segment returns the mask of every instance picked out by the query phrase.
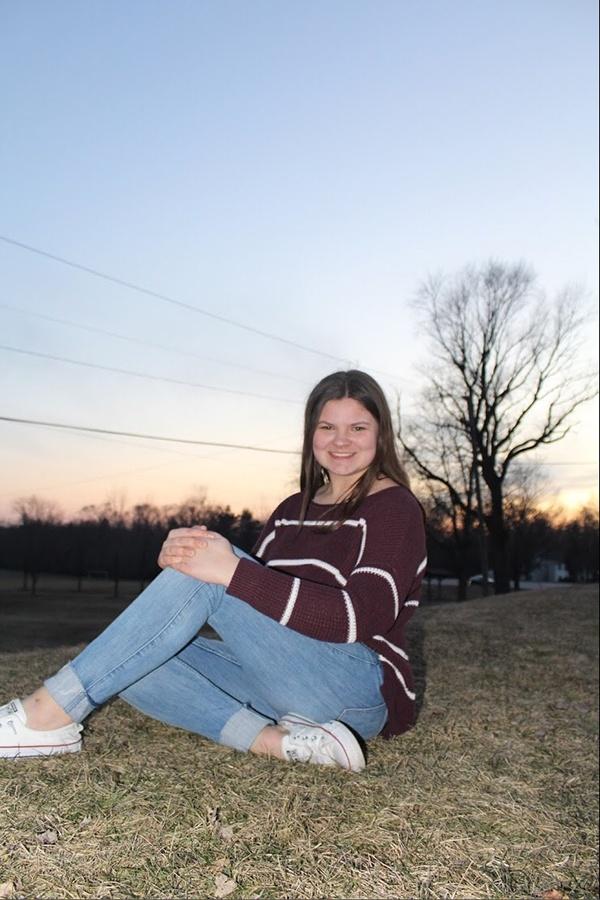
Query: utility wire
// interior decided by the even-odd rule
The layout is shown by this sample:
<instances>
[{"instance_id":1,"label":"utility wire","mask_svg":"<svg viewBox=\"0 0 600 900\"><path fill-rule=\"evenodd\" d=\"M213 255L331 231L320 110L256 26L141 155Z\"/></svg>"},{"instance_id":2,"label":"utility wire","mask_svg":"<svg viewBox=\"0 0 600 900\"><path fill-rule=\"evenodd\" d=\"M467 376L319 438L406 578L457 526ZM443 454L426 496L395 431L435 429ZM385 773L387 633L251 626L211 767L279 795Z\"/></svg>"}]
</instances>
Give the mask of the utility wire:
<instances>
[{"instance_id":1,"label":"utility wire","mask_svg":"<svg viewBox=\"0 0 600 900\"><path fill-rule=\"evenodd\" d=\"M91 326L56 317L43 313L23 309L4 303L0 303L0 308L23 315L31 316L54 323L101 335L119 339L127 342L162 350L180 355L184 355L199 359L205 362L212 362L221 365L240 369L258 374L293 381L308 387L308 382L290 375L259 369L253 367L208 356L203 353L198 353L137 338L110 331L99 327Z\"/></svg>"},{"instance_id":2,"label":"utility wire","mask_svg":"<svg viewBox=\"0 0 600 900\"><path fill-rule=\"evenodd\" d=\"M112 367L81 360L76 360L60 356L4 345L0 345L0 350L89 368L132 376L139 378L173 384L189 386L217 392L249 397L278 402L299 404L303 401L250 392L218 387L201 383L138 372L131 370Z\"/></svg>"},{"instance_id":3,"label":"utility wire","mask_svg":"<svg viewBox=\"0 0 600 900\"><path fill-rule=\"evenodd\" d=\"M235 320L201 308L194 305L114 276L16 240L4 235L0 234L0 240L7 244L18 247L27 251L52 260L77 270L82 271L109 282L135 291L162 301L188 310L229 325L296 348L337 362L350 363L347 359L324 352L269 332L239 322Z\"/></svg>"},{"instance_id":4,"label":"utility wire","mask_svg":"<svg viewBox=\"0 0 600 900\"><path fill-rule=\"evenodd\" d=\"M0 415L0 421L46 427L86 432L97 434L105 434L168 442L217 447L290 455L300 455L299 451L269 448L229 443L175 438L167 436L161 436L135 433L91 427L26 419ZM540 463L545 466L597 466L596 461L568 461L546 462Z\"/></svg>"},{"instance_id":5,"label":"utility wire","mask_svg":"<svg viewBox=\"0 0 600 900\"><path fill-rule=\"evenodd\" d=\"M199 459L218 460L225 459L225 454L213 455L200 454L194 450L186 451L178 450L173 447L157 447L156 445L135 445L135 441L108 436L104 437L97 434L91 434L81 433L78 437L88 440L105 443L111 445L117 445L131 449L136 446L136 452L142 450L163 455L165 454L177 456L185 460L194 461ZM282 439L282 434L271 438L275 442ZM297 437L297 430L292 437ZM285 437L290 438L289 433Z\"/></svg>"},{"instance_id":6,"label":"utility wire","mask_svg":"<svg viewBox=\"0 0 600 900\"><path fill-rule=\"evenodd\" d=\"M115 479L168 467L173 465L172 460L149 466L109 473L75 481L57 483L43 487L27 488L30 494L46 493L50 491L58 490L109 479ZM205 453L179 451L173 448L138 445L136 452L141 449L160 454L175 454L191 462L199 460L220 461L226 457L222 455L215 455L209 452ZM129 448L133 447L133 442L112 437L103 437L97 434L79 433L78 437L89 440L121 445ZM23 490L0 493L0 498L21 497Z\"/></svg>"},{"instance_id":7,"label":"utility wire","mask_svg":"<svg viewBox=\"0 0 600 900\"><path fill-rule=\"evenodd\" d=\"M209 311L185 302L106 273L16 240L0 233L0 241L92 275L107 281L214 319L244 330L322 357L354 368L355 364L352 360L327 353L269 332L264 331L229 318ZM400 376L369 366L365 366L369 370L395 381L411 382L406 376Z\"/></svg>"},{"instance_id":8,"label":"utility wire","mask_svg":"<svg viewBox=\"0 0 600 900\"><path fill-rule=\"evenodd\" d=\"M597 466L597 461L568 461L546 462L540 462L533 460L535 461L522 461L520 465L536 465L538 464L544 467L549 466Z\"/></svg>"},{"instance_id":9,"label":"utility wire","mask_svg":"<svg viewBox=\"0 0 600 900\"><path fill-rule=\"evenodd\" d=\"M111 473L80 480L55 484L45 487L28 488L30 495L35 495L52 491L69 488L104 480L111 479L116 479L168 467L172 462L167 462L141 468L132 469L124 471ZM23 491L14 491L7 493L0 494L4 499L22 496Z\"/></svg>"},{"instance_id":10,"label":"utility wire","mask_svg":"<svg viewBox=\"0 0 600 900\"><path fill-rule=\"evenodd\" d=\"M105 434L176 443L218 447L269 453L289 455L299 455L299 451L261 447L257 446L179 438L136 433L61 423L41 421L0 415L0 421L69 430L100 434Z\"/></svg>"}]
</instances>

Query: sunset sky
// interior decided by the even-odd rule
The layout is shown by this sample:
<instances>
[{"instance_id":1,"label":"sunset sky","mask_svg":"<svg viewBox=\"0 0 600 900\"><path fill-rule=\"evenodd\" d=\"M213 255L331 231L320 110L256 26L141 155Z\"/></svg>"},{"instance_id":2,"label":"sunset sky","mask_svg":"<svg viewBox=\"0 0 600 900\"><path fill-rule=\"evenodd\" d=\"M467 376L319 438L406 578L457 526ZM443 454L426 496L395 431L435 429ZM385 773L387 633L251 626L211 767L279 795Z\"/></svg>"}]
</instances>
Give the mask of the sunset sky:
<instances>
[{"instance_id":1,"label":"sunset sky","mask_svg":"<svg viewBox=\"0 0 600 900\"><path fill-rule=\"evenodd\" d=\"M11 519L16 498L32 494L56 501L68 514L111 497L126 502L176 503L193 494L262 516L296 486L303 401L314 382L334 369L359 365L380 380L392 402L399 391L405 412L414 412L429 351L410 301L428 273L448 272L492 258L531 263L550 298L567 284L578 285L589 307L589 330L582 354L597 366L598 241L597 176L597 0L455 0L360 0L176 0L35 3L25 0L0 9L1 140L0 147L0 416L218 443L243 444L287 453L158 442L0 421L0 520ZM597 503L598 407L594 400L579 411L569 438L528 458L544 463L547 503ZM110 276L109 280L42 255L37 250Z\"/></svg>"}]
</instances>

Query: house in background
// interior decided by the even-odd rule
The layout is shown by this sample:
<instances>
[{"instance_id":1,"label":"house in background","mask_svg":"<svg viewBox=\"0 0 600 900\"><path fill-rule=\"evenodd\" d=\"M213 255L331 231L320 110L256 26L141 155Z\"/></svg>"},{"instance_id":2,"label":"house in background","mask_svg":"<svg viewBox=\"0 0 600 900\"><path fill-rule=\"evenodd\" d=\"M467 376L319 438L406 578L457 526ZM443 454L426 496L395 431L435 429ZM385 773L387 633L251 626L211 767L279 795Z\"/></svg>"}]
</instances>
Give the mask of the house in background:
<instances>
[{"instance_id":1,"label":"house in background","mask_svg":"<svg viewBox=\"0 0 600 900\"><path fill-rule=\"evenodd\" d=\"M528 574L528 580L535 582L546 582L553 583L563 581L569 579L569 574L567 568L563 563L556 560L540 558L536 560L534 568Z\"/></svg>"}]
</instances>

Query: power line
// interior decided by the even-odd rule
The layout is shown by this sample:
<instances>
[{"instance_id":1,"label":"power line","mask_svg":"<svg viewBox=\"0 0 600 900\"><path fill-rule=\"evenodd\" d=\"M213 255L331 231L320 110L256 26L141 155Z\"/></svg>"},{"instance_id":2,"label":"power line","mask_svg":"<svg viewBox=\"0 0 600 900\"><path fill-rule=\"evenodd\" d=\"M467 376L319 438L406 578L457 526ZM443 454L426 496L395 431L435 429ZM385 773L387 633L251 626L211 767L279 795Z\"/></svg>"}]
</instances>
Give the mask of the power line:
<instances>
[{"instance_id":1,"label":"power line","mask_svg":"<svg viewBox=\"0 0 600 900\"><path fill-rule=\"evenodd\" d=\"M135 344L195 358L207 362L213 362L221 365L240 369L262 375L289 380L307 386L309 383L293 376L261 369L212 357L205 354L165 345L125 335L95 326L90 326L42 313L18 308L9 304L0 303L0 308L23 315L35 317L43 320L89 332L118 339Z\"/></svg>"},{"instance_id":2,"label":"power line","mask_svg":"<svg viewBox=\"0 0 600 900\"><path fill-rule=\"evenodd\" d=\"M114 472L75 481L57 483L43 487L27 488L30 494L46 493L52 491L110 479L117 479L126 476L133 475L171 466L172 462L162 463L123 471ZM223 455L217 456L205 453L179 451L172 447L164 447L137 445L136 452L142 450L162 454L174 454L189 461L205 460L214 461L223 459ZM90 434L81 431L77 436L86 440L99 441L110 444L117 444L130 448L134 446L130 440L122 440L111 435L107 437L96 434ZM23 490L0 493L0 499L7 499L22 496Z\"/></svg>"},{"instance_id":3,"label":"power line","mask_svg":"<svg viewBox=\"0 0 600 900\"><path fill-rule=\"evenodd\" d=\"M94 369L132 376L139 378L173 384L182 385L218 392L261 399L278 402L299 404L303 401L285 398L233 389L223 388L211 385L166 377L103 365L81 360L76 360L60 356L0 344L0 350L69 364Z\"/></svg>"},{"instance_id":4,"label":"power line","mask_svg":"<svg viewBox=\"0 0 600 900\"><path fill-rule=\"evenodd\" d=\"M598 465L597 461L559 461L555 462L540 462L539 464L544 467L547 466L596 466ZM535 465L539 463L536 461L523 461L519 464L524 465L524 464Z\"/></svg>"},{"instance_id":5,"label":"power line","mask_svg":"<svg viewBox=\"0 0 600 900\"><path fill-rule=\"evenodd\" d=\"M55 484L46 487L28 488L28 493L34 495L45 492L74 487L99 481L110 479L116 479L162 468L168 467L172 463L168 462L155 465L102 475L80 480ZM5 493L0 496L4 498L18 497L22 495L23 491L12 491L14 492Z\"/></svg>"},{"instance_id":6,"label":"power line","mask_svg":"<svg viewBox=\"0 0 600 900\"><path fill-rule=\"evenodd\" d=\"M0 240L7 244L18 247L27 251L52 260L59 263L145 295L216 320L232 326L258 335L337 362L350 363L347 359L304 345L300 343L237 321L228 317L203 309L194 305L117 277L16 240L4 235L0 234Z\"/></svg>"},{"instance_id":7,"label":"power line","mask_svg":"<svg viewBox=\"0 0 600 900\"><path fill-rule=\"evenodd\" d=\"M110 436L103 436L96 434L79 433L78 437L87 440L105 443L113 447L117 445L131 449L135 447L136 453L142 450L153 453L175 455L185 460L210 459L220 458L218 457L200 454L196 451L184 451L178 450L173 447L157 447L155 444L150 446L137 444L133 441Z\"/></svg>"},{"instance_id":8,"label":"power line","mask_svg":"<svg viewBox=\"0 0 600 900\"><path fill-rule=\"evenodd\" d=\"M22 424L100 434L105 434L176 443L217 447L289 455L299 455L299 451L269 448L248 445L180 438L134 433L123 431L75 425L62 423L48 422L0 415L0 421Z\"/></svg>"},{"instance_id":9,"label":"power line","mask_svg":"<svg viewBox=\"0 0 600 900\"><path fill-rule=\"evenodd\" d=\"M327 353L292 340L248 325L177 299L165 294L160 293L93 268L76 262L16 240L0 233L0 240L8 244L49 259L75 269L157 299L197 313L224 323L270 339L348 366L354 368L355 364L352 360ZM402 381L410 383L411 379L391 373L369 366L363 366L368 370L384 376L395 382Z\"/></svg>"},{"instance_id":10,"label":"power line","mask_svg":"<svg viewBox=\"0 0 600 900\"><path fill-rule=\"evenodd\" d=\"M128 448L136 447L136 452L142 450L154 453L176 455L184 460L193 461L200 459L217 460L225 459L225 454L213 455L199 454L193 450L189 452L178 450L173 447L158 447L154 445L149 446L145 445L135 445L135 441L117 438L110 436L106 437L96 434L90 434L82 433L77 436L85 439ZM275 441L281 440L283 436L279 435L271 438ZM297 437L297 429L292 437ZM290 438L289 433L285 437Z\"/></svg>"},{"instance_id":11,"label":"power line","mask_svg":"<svg viewBox=\"0 0 600 900\"><path fill-rule=\"evenodd\" d=\"M175 438L167 436L159 436L122 431L60 423L48 422L0 415L0 421L85 432L97 434L104 434L176 443L218 447L290 455L300 455L299 451L269 448L229 443ZM597 466L597 461L580 461L566 461L541 463L545 466Z\"/></svg>"}]
</instances>

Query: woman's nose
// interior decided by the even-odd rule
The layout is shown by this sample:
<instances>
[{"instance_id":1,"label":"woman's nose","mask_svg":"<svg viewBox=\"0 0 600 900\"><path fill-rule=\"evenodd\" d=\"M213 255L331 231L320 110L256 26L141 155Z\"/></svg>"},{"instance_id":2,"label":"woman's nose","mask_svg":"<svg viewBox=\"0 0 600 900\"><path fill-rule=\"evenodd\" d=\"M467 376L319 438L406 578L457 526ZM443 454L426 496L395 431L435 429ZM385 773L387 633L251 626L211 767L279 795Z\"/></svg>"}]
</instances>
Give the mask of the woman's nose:
<instances>
[{"instance_id":1,"label":"woman's nose","mask_svg":"<svg viewBox=\"0 0 600 900\"><path fill-rule=\"evenodd\" d=\"M348 435L344 432L337 432L334 438L334 444L337 446L343 446L348 444L349 440Z\"/></svg>"}]
</instances>

